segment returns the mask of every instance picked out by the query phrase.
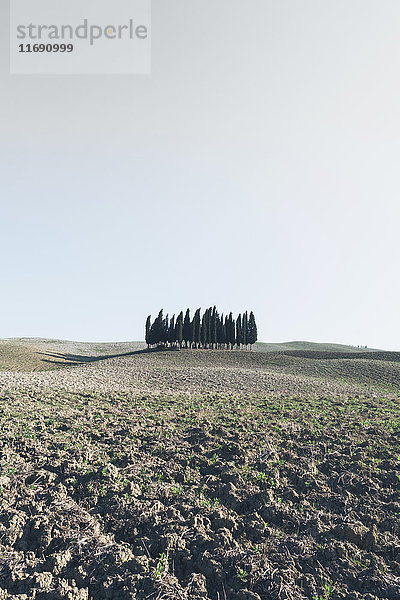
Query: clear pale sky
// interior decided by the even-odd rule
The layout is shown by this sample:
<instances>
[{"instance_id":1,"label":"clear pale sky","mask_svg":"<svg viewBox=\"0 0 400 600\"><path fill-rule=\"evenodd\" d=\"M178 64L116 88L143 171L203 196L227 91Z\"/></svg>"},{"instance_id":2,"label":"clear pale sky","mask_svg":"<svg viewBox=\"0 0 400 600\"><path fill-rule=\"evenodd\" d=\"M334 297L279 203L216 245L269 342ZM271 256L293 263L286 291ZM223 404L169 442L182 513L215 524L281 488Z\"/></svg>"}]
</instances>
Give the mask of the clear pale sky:
<instances>
[{"instance_id":1,"label":"clear pale sky","mask_svg":"<svg viewBox=\"0 0 400 600\"><path fill-rule=\"evenodd\" d=\"M8 5L1 0L0 125L1 278L0 337L45 337L98 341L143 339L144 318L163 307L170 315L181 309L217 305L221 312L254 309L261 341L311 340L356 344L400 350L399 314L400 130L400 3L396 0L152 0L152 75L112 76L9 76Z\"/></svg>"}]
</instances>

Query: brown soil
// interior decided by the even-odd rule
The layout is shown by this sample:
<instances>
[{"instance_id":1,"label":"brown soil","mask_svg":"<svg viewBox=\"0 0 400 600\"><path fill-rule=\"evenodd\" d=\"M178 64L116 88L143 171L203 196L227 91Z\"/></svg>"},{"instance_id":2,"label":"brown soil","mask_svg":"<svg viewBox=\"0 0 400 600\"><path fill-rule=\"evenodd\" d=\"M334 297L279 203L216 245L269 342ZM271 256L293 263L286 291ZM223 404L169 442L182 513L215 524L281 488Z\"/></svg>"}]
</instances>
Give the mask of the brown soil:
<instances>
[{"instance_id":1,"label":"brown soil","mask_svg":"<svg viewBox=\"0 0 400 600\"><path fill-rule=\"evenodd\" d=\"M396 363L361 359L351 361L251 354L188 352L118 358L45 373L0 373L0 458L0 599L95 600L109 599L312 600L400 599L400 453L399 376Z\"/></svg>"}]
</instances>

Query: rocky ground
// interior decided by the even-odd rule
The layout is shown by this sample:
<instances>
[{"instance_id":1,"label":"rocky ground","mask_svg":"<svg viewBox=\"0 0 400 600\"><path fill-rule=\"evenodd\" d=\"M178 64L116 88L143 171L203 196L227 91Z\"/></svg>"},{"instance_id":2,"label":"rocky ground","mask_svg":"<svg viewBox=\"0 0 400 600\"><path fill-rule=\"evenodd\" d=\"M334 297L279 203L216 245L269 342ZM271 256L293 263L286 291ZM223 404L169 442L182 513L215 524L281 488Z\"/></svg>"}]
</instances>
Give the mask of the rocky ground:
<instances>
[{"instance_id":1,"label":"rocky ground","mask_svg":"<svg viewBox=\"0 0 400 600\"><path fill-rule=\"evenodd\" d=\"M182 351L132 355L101 360L78 360L79 353L69 358L71 365L42 372L0 372L0 600L204 599L215 600L358 600L399 599L400 595L400 458L399 363L393 360L333 359L235 352Z\"/></svg>"}]
</instances>

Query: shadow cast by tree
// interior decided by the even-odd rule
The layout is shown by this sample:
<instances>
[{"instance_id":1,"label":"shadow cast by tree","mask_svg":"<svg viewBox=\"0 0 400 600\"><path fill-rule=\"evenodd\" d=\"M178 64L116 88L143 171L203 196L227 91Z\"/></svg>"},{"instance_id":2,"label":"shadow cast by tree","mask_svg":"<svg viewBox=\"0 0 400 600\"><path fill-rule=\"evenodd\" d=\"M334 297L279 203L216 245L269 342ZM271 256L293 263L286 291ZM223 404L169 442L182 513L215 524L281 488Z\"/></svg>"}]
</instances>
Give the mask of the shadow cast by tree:
<instances>
[{"instance_id":1,"label":"shadow cast by tree","mask_svg":"<svg viewBox=\"0 0 400 600\"><path fill-rule=\"evenodd\" d=\"M146 354L157 351L159 349L143 349L124 353L120 353L105 355L99 355L93 356L64 353L39 352L40 355L50 357L57 360L50 360L50 358L42 358L41 360L48 363L66 366L80 365L115 358L131 356L135 355Z\"/></svg>"}]
</instances>

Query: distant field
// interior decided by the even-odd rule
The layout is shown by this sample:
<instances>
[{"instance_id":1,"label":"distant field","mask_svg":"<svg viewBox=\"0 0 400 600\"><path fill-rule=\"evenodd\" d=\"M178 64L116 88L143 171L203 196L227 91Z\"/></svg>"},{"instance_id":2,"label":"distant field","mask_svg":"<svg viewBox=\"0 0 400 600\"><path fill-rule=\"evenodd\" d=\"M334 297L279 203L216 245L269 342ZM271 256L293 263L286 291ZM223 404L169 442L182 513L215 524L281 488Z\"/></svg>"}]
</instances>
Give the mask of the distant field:
<instances>
[{"instance_id":1,"label":"distant field","mask_svg":"<svg viewBox=\"0 0 400 600\"><path fill-rule=\"evenodd\" d=\"M90 344L49 340L3 340L0 349L0 600L396 600L400 598L400 354L351 350L347 347L298 343L258 345L253 352L195 350L144 352L144 343Z\"/></svg>"},{"instance_id":2,"label":"distant field","mask_svg":"<svg viewBox=\"0 0 400 600\"><path fill-rule=\"evenodd\" d=\"M97 343L31 338L21 338L17 339L0 340L0 371L44 371L67 366L71 363L86 362L93 358L116 356L145 349L147 345L143 342ZM320 344L309 342L289 342L280 344L256 343L252 351L261 352L309 351L330 352L370 352L370 350L362 350L349 346L334 344Z\"/></svg>"},{"instance_id":3,"label":"distant field","mask_svg":"<svg viewBox=\"0 0 400 600\"><path fill-rule=\"evenodd\" d=\"M309 351L330 352L363 353L374 351L368 348L359 348L352 346L340 344L308 342L304 341L291 341L293 342L273 343L263 343L257 342L255 345L255 349L260 352L272 352L295 351Z\"/></svg>"}]
</instances>

